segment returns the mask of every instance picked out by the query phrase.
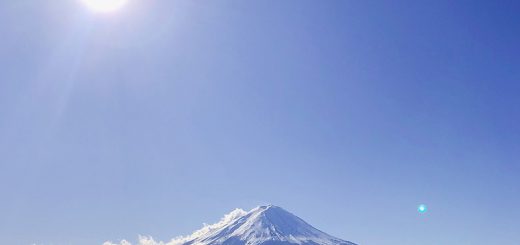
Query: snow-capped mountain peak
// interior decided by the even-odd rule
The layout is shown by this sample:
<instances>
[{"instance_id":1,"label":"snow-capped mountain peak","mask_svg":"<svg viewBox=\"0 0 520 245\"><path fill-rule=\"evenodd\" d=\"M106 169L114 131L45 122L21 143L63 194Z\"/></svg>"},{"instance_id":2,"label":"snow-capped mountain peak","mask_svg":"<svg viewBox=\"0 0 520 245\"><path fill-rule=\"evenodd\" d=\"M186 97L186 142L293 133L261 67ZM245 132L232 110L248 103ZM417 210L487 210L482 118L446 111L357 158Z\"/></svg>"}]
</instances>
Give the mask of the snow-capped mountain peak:
<instances>
[{"instance_id":1,"label":"snow-capped mountain peak","mask_svg":"<svg viewBox=\"0 0 520 245\"><path fill-rule=\"evenodd\" d=\"M313 227L298 217L290 213L279 207L272 205L268 205L255 208L248 212L238 209L225 216L221 221L213 225L207 226L188 237L183 238L179 244L186 245L289 245L293 244L306 245L356 245L352 243L331 236Z\"/></svg>"}]
</instances>

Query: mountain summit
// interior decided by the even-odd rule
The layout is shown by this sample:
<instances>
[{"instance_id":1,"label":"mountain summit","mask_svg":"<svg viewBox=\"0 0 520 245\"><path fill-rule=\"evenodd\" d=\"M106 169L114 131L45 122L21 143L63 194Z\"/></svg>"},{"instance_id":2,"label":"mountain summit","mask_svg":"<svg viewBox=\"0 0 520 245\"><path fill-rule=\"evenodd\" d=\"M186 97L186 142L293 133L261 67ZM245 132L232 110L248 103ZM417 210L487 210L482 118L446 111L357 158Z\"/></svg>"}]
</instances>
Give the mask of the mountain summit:
<instances>
[{"instance_id":1,"label":"mountain summit","mask_svg":"<svg viewBox=\"0 0 520 245\"><path fill-rule=\"evenodd\" d=\"M295 244L302 245L356 245L356 244L333 237L313 227L298 217L279 207L271 205L254 208L248 212L238 209L225 216L219 223L213 225L207 226L188 237L183 238L179 244L186 245L291 245Z\"/></svg>"}]
</instances>

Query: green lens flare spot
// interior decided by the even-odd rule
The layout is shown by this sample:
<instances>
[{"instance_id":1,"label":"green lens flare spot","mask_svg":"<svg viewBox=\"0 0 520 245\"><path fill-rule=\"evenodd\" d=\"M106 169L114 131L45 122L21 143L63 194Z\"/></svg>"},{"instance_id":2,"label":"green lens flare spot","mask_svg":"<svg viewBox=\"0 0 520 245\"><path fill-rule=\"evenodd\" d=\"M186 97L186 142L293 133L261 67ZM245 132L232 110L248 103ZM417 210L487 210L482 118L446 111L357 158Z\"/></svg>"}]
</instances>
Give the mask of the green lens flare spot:
<instances>
[{"instance_id":1,"label":"green lens flare spot","mask_svg":"<svg viewBox=\"0 0 520 245\"><path fill-rule=\"evenodd\" d=\"M417 209L419 213L426 213L427 211L427 206L423 204L419 205Z\"/></svg>"}]
</instances>

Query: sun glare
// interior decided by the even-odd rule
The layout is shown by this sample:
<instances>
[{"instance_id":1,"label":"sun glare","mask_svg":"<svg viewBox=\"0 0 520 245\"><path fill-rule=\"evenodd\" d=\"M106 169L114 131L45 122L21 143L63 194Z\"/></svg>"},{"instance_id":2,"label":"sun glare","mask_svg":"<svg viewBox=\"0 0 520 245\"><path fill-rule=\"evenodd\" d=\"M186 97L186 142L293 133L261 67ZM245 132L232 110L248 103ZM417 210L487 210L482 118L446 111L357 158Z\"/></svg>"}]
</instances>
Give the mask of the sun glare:
<instances>
[{"instance_id":1,"label":"sun glare","mask_svg":"<svg viewBox=\"0 0 520 245\"><path fill-rule=\"evenodd\" d=\"M117 10L122 8L128 1L129 0L81 0L88 8L96 12L113 12Z\"/></svg>"}]
</instances>

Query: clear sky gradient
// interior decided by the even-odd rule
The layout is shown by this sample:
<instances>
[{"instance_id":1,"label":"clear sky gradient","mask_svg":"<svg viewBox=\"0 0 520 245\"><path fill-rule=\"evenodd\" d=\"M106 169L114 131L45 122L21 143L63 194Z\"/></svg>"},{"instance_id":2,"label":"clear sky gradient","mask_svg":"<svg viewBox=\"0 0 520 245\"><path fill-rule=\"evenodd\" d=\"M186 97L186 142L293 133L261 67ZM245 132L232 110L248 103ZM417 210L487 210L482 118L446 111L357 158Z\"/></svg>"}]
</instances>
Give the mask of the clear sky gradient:
<instances>
[{"instance_id":1,"label":"clear sky gradient","mask_svg":"<svg viewBox=\"0 0 520 245\"><path fill-rule=\"evenodd\" d=\"M281 206L330 234L364 245L484 245L489 244L518 245L520 236L520 1L223 1L178 1L134 0L121 11L108 14L94 14L77 1L53 0L4 0L0 2L0 244L23 245L94 245L108 240L135 239L139 233L163 240L190 233L204 222L211 223L236 207L247 209L269 203ZM428 204L428 213L420 215L416 210L420 203Z\"/></svg>"}]
</instances>

